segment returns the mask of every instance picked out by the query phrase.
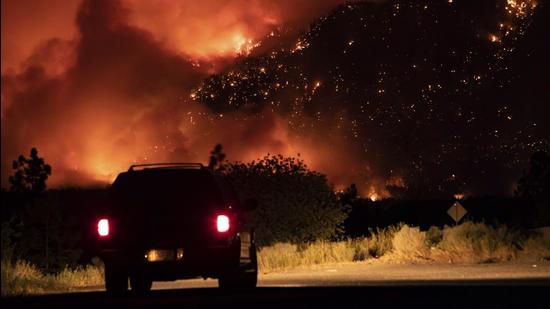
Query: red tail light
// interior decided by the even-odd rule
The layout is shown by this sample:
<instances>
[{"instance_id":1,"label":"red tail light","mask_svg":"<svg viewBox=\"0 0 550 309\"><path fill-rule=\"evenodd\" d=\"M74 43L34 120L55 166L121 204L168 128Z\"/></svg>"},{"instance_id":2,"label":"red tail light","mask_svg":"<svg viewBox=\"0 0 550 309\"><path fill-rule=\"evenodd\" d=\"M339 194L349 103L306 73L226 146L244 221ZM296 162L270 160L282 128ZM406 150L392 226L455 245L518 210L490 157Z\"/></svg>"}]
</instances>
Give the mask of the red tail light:
<instances>
[{"instance_id":1,"label":"red tail light","mask_svg":"<svg viewBox=\"0 0 550 309\"><path fill-rule=\"evenodd\" d=\"M105 237L109 236L109 223L108 219L100 219L98 222L97 226L97 230L100 237Z\"/></svg>"},{"instance_id":2,"label":"red tail light","mask_svg":"<svg viewBox=\"0 0 550 309\"><path fill-rule=\"evenodd\" d=\"M216 221L217 232L226 232L229 230L230 226L230 221L228 216L224 215L218 215Z\"/></svg>"}]
</instances>

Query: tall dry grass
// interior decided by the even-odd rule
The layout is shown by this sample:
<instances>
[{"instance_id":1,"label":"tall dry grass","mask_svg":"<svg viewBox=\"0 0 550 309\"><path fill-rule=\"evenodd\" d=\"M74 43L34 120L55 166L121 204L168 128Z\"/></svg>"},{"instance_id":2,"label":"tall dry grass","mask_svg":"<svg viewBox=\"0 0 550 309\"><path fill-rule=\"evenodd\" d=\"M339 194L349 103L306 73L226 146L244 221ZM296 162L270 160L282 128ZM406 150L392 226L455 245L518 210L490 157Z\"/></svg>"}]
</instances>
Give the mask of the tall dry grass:
<instances>
[{"instance_id":1,"label":"tall dry grass","mask_svg":"<svg viewBox=\"0 0 550 309\"><path fill-rule=\"evenodd\" d=\"M427 240L426 233L421 231L419 227L411 227L407 225L403 225L399 231L395 234L392 240L392 247L391 256L397 260L415 262L429 259L430 251Z\"/></svg>"},{"instance_id":2,"label":"tall dry grass","mask_svg":"<svg viewBox=\"0 0 550 309\"><path fill-rule=\"evenodd\" d=\"M37 294L43 292L50 284L49 278L41 273L35 266L25 261L19 260L13 263L6 259L3 259L1 263L1 295L4 296L18 295Z\"/></svg>"},{"instance_id":3,"label":"tall dry grass","mask_svg":"<svg viewBox=\"0 0 550 309\"><path fill-rule=\"evenodd\" d=\"M497 262L523 258L550 260L550 241L535 233L522 233L504 226L493 227L482 223L466 222L456 226L440 228L432 227L426 232L408 225L399 225L383 229L370 230L370 235L366 237L334 242L319 241L299 246L287 243L278 243L272 246L262 248L258 253L258 265L261 272L267 272L298 267L329 263L352 262L374 260L384 263L418 262L471 263ZM24 261L11 262L7 259L2 259L1 278L1 286L2 296L32 294L37 294L52 291L65 291L77 288L103 285L103 267L100 263L75 270L67 269L56 275L44 275L34 266Z\"/></svg>"},{"instance_id":4,"label":"tall dry grass","mask_svg":"<svg viewBox=\"0 0 550 309\"><path fill-rule=\"evenodd\" d=\"M530 237L524 241L522 249L520 253L520 257L525 258L536 259L540 260L541 259L550 260L550 239L544 238L539 234L535 234Z\"/></svg>"},{"instance_id":5,"label":"tall dry grass","mask_svg":"<svg viewBox=\"0 0 550 309\"><path fill-rule=\"evenodd\" d=\"M349 262L363 261L368 259L381 257L392 250L392 241L394 234L398 232L401 226L399 225L383 229L379 229L371 230L369 236L365 237L334 242L324 241L319 241L302 245L298 245L286 243L278 243L271 246L262 248L258 254L258 266L261 272L266 272L290 268L328 263Z\"/></svg>"},{"instance_id":6,"label":"tall dry grass","mask_svg":"<svg viewBox=\"0 0 550 309\"><path fill-rule=\"evenodd\" d=\"M279 243L259 251L258 261L260 271L265 272L288 268L326 263L363 261L373 259L388 263L435 263L439 262L450 263L482 263L508 261L522 258L535 259L550 259L550 241L535 234L526 234L502 225L494 227L481 223L466 222L456 226L446 226L442 228L432 227L427 231L422 231L417 227L402 225L393 226L385 229L372 230L368 237L359 238L336 242L315 242L301 247L286 243Z\"/></svg>"},{"instance_id":7,"label":"tall dry grass","mask_svg":"<svg viewBox=\"0 0 550 309\"><path fill-rule=\"evenodd\" d=\"M266 272L288 268L292 268L305 265L314 265L319 264L352 261L355 253L355 249L350 241L331 242L320 241L301 247L293 244L283 243L279 243L272 246L263 248L258 254L258 266L261 271Z\"/></svg>"},{"instance_id":8,"label":"tall dry grass","mask_svg":"<svg viewBox=\"0 0 550 309\"><path fill-rule=\"evenodd\" d=\"M504 261L516 259L526 238L518 232L510 229L505 226L494 227L481 223L466 222L460 225L443 229L443 238L436 246L431 255L434 260L452 262L475 262L473 263Z\"/></svg>"},{"instance_id":9,"label":"tall dry grass","mask_svg":"<svg viewBox=\"0 0 550 309\"><path fill-rule=\"evenodd\" d=\"M88 265L84 267L80 267L76 269L70 269L66 268L61 272L53 277L56 289L69 289L103 286L104 284L104 268L101 266Z\"/></svg>"},{"instance_id":10,"label":"tall dry grass","mask_svg":"<svg viewBox=\"0 0 550 309\"><path fill-rule=\"evenodd\" d=\"M67 268L56 275L44 274L35 266L23 260L19 260L12 262L7 259L3 259L1 263L1 293L2 297L9 296L39 294L48 292L59 291L69 291L78 288L102 286L104 282L103 271L103 267L91 265L72 270Z\"/></svg>"}]
</instances>

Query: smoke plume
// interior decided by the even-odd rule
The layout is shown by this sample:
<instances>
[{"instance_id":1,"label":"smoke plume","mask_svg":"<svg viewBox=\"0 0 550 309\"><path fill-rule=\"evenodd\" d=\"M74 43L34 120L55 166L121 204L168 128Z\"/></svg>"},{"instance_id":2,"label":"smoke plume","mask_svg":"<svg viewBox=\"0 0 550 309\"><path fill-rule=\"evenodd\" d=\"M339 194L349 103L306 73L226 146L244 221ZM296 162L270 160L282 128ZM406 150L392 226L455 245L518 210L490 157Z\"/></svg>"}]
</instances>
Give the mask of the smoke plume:
<instances>
[{"instance_id":1,"label":"smoke plume","mask_svg":"<svg viewBox=\"0 0 550 309\"><path fill-rule=\"evenodd\" d=\"M289 132L287 120L282 116L267 110L252 118L243 112L219 114L189 99L190 90L222 64L227 65L248 42L254 42L277 27L284 25L303 26L339 1L209 1L177 3L173 1L123 1L38 1L34 10L27 2L2 1L2 186L7 186L7 179L11 172L11 160L35 147L53 168L49 186L65 186L88 185L108 182L132 163L167 161L206 161L210 150L217 143L222 143L229 160L250 161L268 153L300 156L310 166L328 174L333 183L343 184L349 181L355 160L341 150L348 147L338 135L328 138L320 131L298 137ZM347 162L335 169L334 161Z\"/></svg>"}]
</instances>

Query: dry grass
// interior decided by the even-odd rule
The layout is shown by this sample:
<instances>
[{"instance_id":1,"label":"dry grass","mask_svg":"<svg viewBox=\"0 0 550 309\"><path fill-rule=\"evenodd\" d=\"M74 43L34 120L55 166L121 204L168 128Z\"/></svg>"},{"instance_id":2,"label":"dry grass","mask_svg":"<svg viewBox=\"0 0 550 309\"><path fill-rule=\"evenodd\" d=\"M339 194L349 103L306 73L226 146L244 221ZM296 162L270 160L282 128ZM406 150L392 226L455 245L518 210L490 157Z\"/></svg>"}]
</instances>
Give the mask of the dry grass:
<instances>
[{"instance_id":1,"label":"dry grass","mask_svg":"<svg viewBox=\"0 0 550 309\"><path fill-rule=\"evenodd\" d=\"M520 234L504 226L494 227L480 223L466 222L460 225L452 227L445 227L443 230L443 237L440 243L437 244L431 254L431 258L436 261L456 263L455 262L469 263L492 262L512 260L518 258L518 252L521 248L521 244L524 240Z\"/></svg>"},{"instance_id":2,"label":"dry grass","mask_svg":"<svg viewBox=\"0 0 550 309\"><path fill-rule=\"evenodd\" d=\"M282 269L326 263L363 261L370 259L374 259L383 263L418 263L433 262L456 263L482 263L508 261L522 258L535 259L550 259L550 241L538 235L525 235L504 226L493 227L482 223L465 222L457 226L446 226L442 229L433 227L426 232L422 231L417 227L402 225L371 231L370 236L351 240L336 242L317 242L309 244L302 251L298 246L285 243L279 243L261 250L258 257L260 271L267 272Z\"/></svg>"},{"instance_id":3,"label":"dry grass","mask_svg":"<svg viewBox=\"0 0 550 309\"><path fill-rule=\"evenodd\" d=\"M16 261L14 264L6 260L2 260L1 267L1 296L35 294L43 292L49 285L49 281L47 277L42 274L36 267L24 261Z\"/></svg>"},{"instance_id":4,"label":"dry grass","mask_svg":"<svg viewBox=\"0 0 550 309\"><path fill-rule=\"evenodd\" d=\"M82 288L93 286L103 286L104 282L104 271L102 267L88 265L85 267L78 268L74 270L66 269L61 272L54 277L54 281L59 288L67 289Z\"/></svg>"},{"instance_id":5,"label":"dry grass","mask_svg":"<svg viewBox=\"0 0 550 309\"><path fill-rule=\"evenodd\" d=\"M373 230L370 236L366 237L335 242L319 241L301 246L287 243L277 243L272 246L263 248L258 252L258 265L261 272L268 272L276 270L292 268L302 266L307 266L328 263L348 262L363 261L368 259L381 257L392 250L392 241L394 234L401 228L399 226Z\"/></svg>"},{"instance_id":6,"label":"dry grass","mask_svg":"<svg viewBox=\"0 0 550 309\"><path fill-rule=\"evenodd\" d=\"M259 251L258 258L258 266L261 272L266 272L281 269L298 267L298 266L340 262L352 261L355 253L355 249L350 241L330 242L319 241L308 245L304 249L292 244L284 243L279 243L269 247L266 247Z\"/></svg>"},{"instance_id":7,"label":"dry grass","mask_svg":"<svg viewBox=\"0 0 550 309\"><path fill-rule=\"evenodd\" d=\"M99 266L89 266L73 270L66 269L56 275L45 275L35 266L25 261L19 260L13 263L5 259L2 261L1 278L1 296L8 296L38 294L55 291L69 291L76 288L79 288L103 285L103 268Z\"/></svg>"},{"instance_id":8,"label":"dry grass","mask_svg":"<svg viewBox=\"0 0 550 309\"><path fill-rule=\"evenodd\" d=\"M426 232L421 232L418 227L411 227L407 225L403 225L399 231L394 236L392 242L393 248L391 252L391 256L399 261L415 262L429 259L430 249L429 249L426 237Z\"/></svg>"},{"instance_id":9,"label":"dry grass","mask_svg":"<svg viewBox=\"0 0 550 309\"><path fill-rule=\"evenodd\" d=\"M457 226L431 229L425 232L416 227L405 225L373 230L368 237L335 242L319 241L301 246L285 243L280 243L261 249L258 254L258 265L261 272L266 272L303 266L310 266L319 264L362 261L372 259L384 263L421 262L480 263L504 261L522 258L535 259L550 259L550 241L537 234L523 235L504 226L493 227L480 223L466 222ZM44 275L34 266L24 261L8 262L3 258L1 272L2 296L32 294L37 294L52 291L65 291L77 288L103 285L103 267L100 263L75 270L67 269L56 275Z\"/></svg>"},{"instance_id":10,"label":"dry grass","mask_svg":"<svg viewBox=\"0 0 550 309\"><path fill-rule=\"evenodd\" d=\"M522 245L522 250L520 253L520 258L524 258L540 260L542 259L546 260L550 260L550 239L541 237L543 235L533 235L525 240Z\"/></svg>"}]
</instances>

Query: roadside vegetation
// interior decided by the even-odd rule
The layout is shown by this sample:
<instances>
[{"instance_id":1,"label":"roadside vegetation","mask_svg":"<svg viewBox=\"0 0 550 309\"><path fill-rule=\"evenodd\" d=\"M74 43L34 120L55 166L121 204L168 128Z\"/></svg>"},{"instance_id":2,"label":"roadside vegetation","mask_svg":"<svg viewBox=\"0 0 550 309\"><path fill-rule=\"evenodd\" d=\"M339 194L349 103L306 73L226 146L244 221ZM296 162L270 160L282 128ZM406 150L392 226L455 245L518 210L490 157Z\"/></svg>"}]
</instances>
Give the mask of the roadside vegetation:
<instances>
[{"instance_id":1,"label":"roadside vegetation","mask_svg":"<svg viewBox=\"0 0 550 309\"><path fill-rule=\"evenodd\" d=\"M437 211L424 205L425 201L417 201L412 205L392 200L376 202L360 197L354 184L342 192L335 192L325 175L309 169L302 160L278 155L270 156L249 163L235 162L227 163L221 145L217 145L211 153L209 168L231 180L242 200L253 198L259 202L258 208L249 214L248 222L255 226L258 249L258 265L262 273L298 267L308 267L319 264L352 262L405 263L487 263L525 259L534 260L550 260L550 240L528 231L534 227L549 226L550 211L548 207L550 159L549 155L537 153L531 158L531 167L518 183L517 197L521 207L509 212L501 204L488 213L504 213L505 223L522 228L516 229L494 223L498 217L486 224L471 222L483 218L483 201L467 205L471 211L467 221L459 225L439 227L450 220L446 215L447 201L443 203L444 211ZM66 189L46 190L46 181L52 170L33 147L28 158L22 155L13 162L14 175L9 178L10 190L0 190L2 203L1 246L1 296L33 294L103 286L103 268L99 260L92 263L93 251L89 248L96 236L86 227L107 194L107 188L89 189ZM443 214L445 221L430 215L435 213ZM394 224L403 221L420 225ZM513 221L517 217L526 222Z\"/></svg>"},{"instance_id":2,"label":"roadside vegetation","mask_svg":"<svg viewBox=\"0 0 550 309\"><path fill-rule=\"evenodd\" d=\"M1 265L1 297L8 296L38 294L56 292L62 292L92 287L102 287L104 283L103 271L103 267L98 265L90 265L73 269L67 268L56 274L44 274L38 267L23 260L18 260L13 262L3 258Z\"/></svg>"},{"instance_id":3,"label":"roadside vegetation","mask_svg":"<svg viewBox=\"0 0 550 309\"><path fill-rule=\"evenodd\" d=\"M369 231L371 236L338 241L317 241L306 244L277 243L260 249L258 256L259 271L263 273L287 269L331 263L358 262L363 261L381 263L489 263L519 260L550 260L550 241L535 233L522 233L504 226L493 227L482 223L466 222L456 226L433 227L426 231L404 224ZM103 286L103 267L100 262L74 269L66 268L56 274L45 274L37 267L23 260L12 262L3 257L1 274L2 296L35 294L76 290L80 288Z\"/></svg>"},{"instance_id":4,"label":"roadside vegetation","mask_svg":"<svg viewBox=\"0 0 550 309\"><path fill-rule=\"evenodd\" d=\"M372 231L370 236L366 237L333 242L319 241L300 246L287 243L280 243L261 249L258 256L259 268L263 273L283 269L327 263L369 261L383 263L488 263L518 260L550 260L550 239L544 239L540 234L522 232L511 229L503 225L495 227L481 223L466 222L456 226L446 226L441 229L434 226L427 231L422 231L417 227L412 227L405 224Z\"/></svg>"}]
</instances>

